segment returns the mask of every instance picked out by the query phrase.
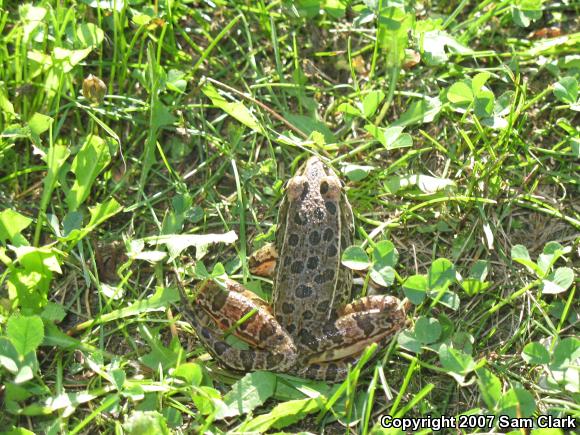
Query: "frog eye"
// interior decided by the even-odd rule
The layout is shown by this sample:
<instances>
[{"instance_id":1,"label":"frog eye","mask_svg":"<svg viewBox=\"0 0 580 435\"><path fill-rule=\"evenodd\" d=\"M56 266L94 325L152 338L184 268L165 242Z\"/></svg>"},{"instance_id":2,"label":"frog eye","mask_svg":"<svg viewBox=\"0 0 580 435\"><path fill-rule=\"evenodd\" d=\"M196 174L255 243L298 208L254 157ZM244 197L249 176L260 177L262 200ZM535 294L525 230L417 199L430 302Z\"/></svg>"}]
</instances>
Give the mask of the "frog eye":
<instances>
[{"instance_id":1,"label":"frog eye","mask_svg":"<svg viewBox=\"0 0 580 435\"><path fill-rule=\"evenodd\" d=\"M326 176L321 179L319 186L320 193L322 197L327 199L336 200L340 197L341 187L340 181L338 180L336 176Z\"/></svg>"},{"instance_id":2,"label":"frog eye","mask_svg":"<svg viewBox=\"0 0 580 435\"><path fill-rule=\"evenodd\" d=\"M299 198L303 198L308 192L309 187L307 178L303 176L296 176L289 180L287 187L287 191L286 189L288 199L292 202Z\"/></svg>"}]
</instances>

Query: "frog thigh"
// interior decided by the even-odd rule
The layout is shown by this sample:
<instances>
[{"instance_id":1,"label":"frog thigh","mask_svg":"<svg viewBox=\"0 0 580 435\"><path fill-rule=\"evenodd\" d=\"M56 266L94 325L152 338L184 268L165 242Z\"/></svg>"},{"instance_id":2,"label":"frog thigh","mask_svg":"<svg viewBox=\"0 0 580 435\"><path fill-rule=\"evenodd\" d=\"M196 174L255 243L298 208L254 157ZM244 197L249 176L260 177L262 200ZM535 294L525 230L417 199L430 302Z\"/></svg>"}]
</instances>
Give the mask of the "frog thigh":
<instances>
[{"instance_id":1,"label":"frog thigh","mask_svg":"<svg viewBox=\"0 0 580 435\"><path fill-rule=\"evenodd\" d=\"M342 311L340 316L334 320L326 323L322 328L301 351L308 354L307 362L313 364L340 360L358 355L370 344L376 342L385 342L389 340L400 330L405 326L406 320L404 307L400 300L392 296L380 295L374 295L361 298L347 305Z\"/></svg>"},{"instance_id":2,"label":"frog thigh","mask_svg":"<svg viewBox=\"0 0 580 435\"><path fill-rule=\"evenodd\" d=\"M223 287L210 280L197 287L197 298L191 303L182 290L183 313L196 331L200 339L206 346L214 357L229 367L240 370L271 369L280 370L293 364L297 355L293 340L271 313L265 302L233 280L226 279ZM224 341L222 331L230 331L252 348L248 350L237 349Z\"/></svg>"},{"instance_id":3,"label":"frog thigh","mask_svg":"<svg viewBox=\"0 0 580 435\"><path fill-rule=\"evenodd\" d=\"M210 354L218 361L229 368L240 371L267 370L278 370L283 371L295 364L296 353L288 350L284 352L279 349L267 350L252 348L246 350L237 348L224 341L222 334L216 331L214 322L205 312L199 311L193 315L192 321L200 339Z\"/></svg>"}]
</instances>

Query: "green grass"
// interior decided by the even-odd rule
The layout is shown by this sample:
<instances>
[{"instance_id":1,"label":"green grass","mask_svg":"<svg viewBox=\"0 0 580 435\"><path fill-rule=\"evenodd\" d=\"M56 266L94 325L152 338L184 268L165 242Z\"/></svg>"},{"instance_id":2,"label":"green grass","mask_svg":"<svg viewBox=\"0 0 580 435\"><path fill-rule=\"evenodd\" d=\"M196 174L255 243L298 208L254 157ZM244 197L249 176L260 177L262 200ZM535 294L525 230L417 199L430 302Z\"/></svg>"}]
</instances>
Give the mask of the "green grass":
<instances>
[{"instance_id":1,"label":"green grass","mask_svg":"<svg viewBox=\"0 0 580 435\"><path fill-rule=\"evenodd\" d=\"M125 433L200 432L254 431L392 433L380 427L380 417L494 416L493 425L500 433L499 417L580 416L577 276L580 270L580 144L578 82L580 75L580 7L572 2L527 1L417 2L405 8L396 2L325 1L275 2L214 1L130 2L60 2L46 0L23 6L0 0L0 419L2 429L16 433ZM246 256L272 238L284 183L311 153L324 157L344 180L356 220L356 245L342 259L357 262L369 277L389 285L378 291L410 300L409 325L388 348L371 347L344 383L330 384L263 372L243 375L222 369L206 352L181 314L178 282L190 289L203 276L226 273L268 299L272 285L249 275ZM480 426L463 432L487 432Z\"/></svg>"}]
</instances>

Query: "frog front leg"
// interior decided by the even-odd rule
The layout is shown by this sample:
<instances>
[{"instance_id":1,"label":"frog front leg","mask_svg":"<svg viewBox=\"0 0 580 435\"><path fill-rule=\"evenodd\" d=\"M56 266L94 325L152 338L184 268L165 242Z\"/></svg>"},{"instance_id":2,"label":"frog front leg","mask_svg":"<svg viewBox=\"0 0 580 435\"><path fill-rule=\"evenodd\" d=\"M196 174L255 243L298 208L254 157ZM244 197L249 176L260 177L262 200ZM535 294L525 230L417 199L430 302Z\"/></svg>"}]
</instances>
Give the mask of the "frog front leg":
<instances>
[{"instance_id":1,"label":"frog front leg","mask_svg":"<svg viewBox=\"0 0 580 435\"><path fill-rule=\"evenodd\" d=\"M186 315L201 340L212 356L230 368L241 371L256 370L274 370L283 371L295 364L297 353L293 340L272 315L267 304L235 281L226 278L223 287L212 281L207 281L198 287L197 297L191 305L187 303ZM230 332L248 344L252 348L245 350L236 348L224 340L224 332ZM237 325L243 318L244 321Z\"/></svg>"},{"instance_id":2,"label":"frog front leg","mask_svg":"<svg viewBox=\"0 0 580 435\"><path fill-rule=\"evenodd\" d=\"M406 321L405 308L400 300L394 297L385 295L374 295L360 298L345 306L334 320L326 322L319 333L309 334L303 333L297 339L296 344L302 357L300 367L292 371L298 375L328 380L338 380L344 378L348 370L348 365L355 363L363 350L370 344L375 342L386 343L400 330L405 326Z\"/></svg>"}]
</instances>

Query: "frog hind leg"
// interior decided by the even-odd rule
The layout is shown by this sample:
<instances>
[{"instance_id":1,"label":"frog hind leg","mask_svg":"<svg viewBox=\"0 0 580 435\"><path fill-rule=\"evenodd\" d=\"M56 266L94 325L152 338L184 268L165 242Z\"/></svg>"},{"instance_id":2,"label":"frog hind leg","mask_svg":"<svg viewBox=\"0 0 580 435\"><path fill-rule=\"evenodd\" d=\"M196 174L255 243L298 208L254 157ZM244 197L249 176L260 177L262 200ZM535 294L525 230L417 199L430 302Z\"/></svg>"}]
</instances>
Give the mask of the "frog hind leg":
<instances>
[{"instance_id":1,"label":"frog hind leg","mask_svg":"<svg viewBox=\"0 0 580 435\"><path fill-rule=\"evenodd\" d=\"M297 355L293 340L272 315L266 304L234 281L226 279L223 287L212 281L206 281L197 288L197 298L192 304L182 290L183 312L210 354L225 365L236 370L275 370L282 371L294 365ZM249 345L250 349L239 349L226 342L223 336L222 330L231 330L231 332ZM245 322L238 324L241 319L246 317Z\"/></svg>"},{"instance_id":2,"label":"frog hind leg","mask_svg":"<svg viewBox=\"0 0 580 435\"><path fill-rule=\"evenodd\" d=\"M329 380L333 378L338 379L346 375L348 364L355 363L363 350L370 344L376 342L382 344L387 342L406 325L405 307L401 301L395 297L383 295L373 295L358 299L344 307L336 318L323 325L320 332L312 335L302 334L298 339L297 344L302 354L307 355L304 359L304 368L300 371L306 376Z\"/></svg>"},{"instance_id":3,"label":"frog hind leg","mask_svg":"<svg viewBox=\"0 0 580 435\"><path fill-rule=\"evenodd\" d=\"M215 324L209 315L203 312L199 312L195 314L196 320L192 322L200 340L208 352L218 361L231 369L239 371L274 370L285 371L285 368L294 365L295 353L287 353L265 350L256 348L242 349L233 346L225 341L222 334L214 328Z\"/></svg>"}]
</instances>

